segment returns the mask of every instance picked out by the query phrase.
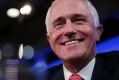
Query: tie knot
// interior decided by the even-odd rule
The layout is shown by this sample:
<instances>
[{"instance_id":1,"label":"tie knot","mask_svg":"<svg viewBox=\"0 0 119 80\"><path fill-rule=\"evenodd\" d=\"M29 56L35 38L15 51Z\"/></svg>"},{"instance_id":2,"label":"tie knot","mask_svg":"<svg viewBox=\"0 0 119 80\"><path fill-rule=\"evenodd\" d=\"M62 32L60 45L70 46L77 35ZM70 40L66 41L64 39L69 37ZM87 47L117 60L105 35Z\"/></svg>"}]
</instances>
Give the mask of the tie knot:
<instances>
[{"instance_id":1,"label":"tie knot","mask_svg":"<svg viewBox=\"0 0 119 80\"><path fill-rule=\"evenodd\" d=\"M70 80L83 80L83 78L77 74L72 74L69 79Z\"/></svg>"}]
</instances>

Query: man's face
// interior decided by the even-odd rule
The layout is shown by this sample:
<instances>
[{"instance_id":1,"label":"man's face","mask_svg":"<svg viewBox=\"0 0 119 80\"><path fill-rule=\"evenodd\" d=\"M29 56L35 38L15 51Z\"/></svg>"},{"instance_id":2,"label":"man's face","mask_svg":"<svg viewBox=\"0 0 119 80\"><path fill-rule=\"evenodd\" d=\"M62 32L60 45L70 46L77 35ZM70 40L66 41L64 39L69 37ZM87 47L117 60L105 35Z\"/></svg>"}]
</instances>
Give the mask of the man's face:
<instances>
[{"instance_id":1,"label":"man's face","mask_svg":"<svg viewBox=\"0 0 119 80\"><path fill-rule=\"evenodd\" d=\"M89 10L84 0L59 0L57 1L56 1L51 10L51 14L49 18L49 30L48 41L49 41L52 48L55 53L58 57L64 61L69 61L77 59L82 60L88 59L94 57L95 55L95 49L96 39L99 39L101 33L98 28L96 29L94 25L92 15L91 15Z\"/></svg>"}]
</instances>

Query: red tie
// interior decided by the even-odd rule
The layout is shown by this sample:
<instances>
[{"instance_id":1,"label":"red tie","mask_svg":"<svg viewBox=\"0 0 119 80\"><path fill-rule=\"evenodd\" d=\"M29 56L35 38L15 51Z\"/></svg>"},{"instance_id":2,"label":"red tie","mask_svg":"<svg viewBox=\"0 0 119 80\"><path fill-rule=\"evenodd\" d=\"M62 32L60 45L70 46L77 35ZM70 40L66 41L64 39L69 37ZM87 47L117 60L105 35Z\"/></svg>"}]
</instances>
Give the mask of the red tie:
<instances>
[{"instance_id":1,"label":"red tie","mask_svg":"<svg viewBox=\"0 0 119 80\"><path fill-rule=\"evenodd\" d=\"M84 80L82 77L77 74L72 74L69 79L70 80Z\"/></svg>"}]
</instances>

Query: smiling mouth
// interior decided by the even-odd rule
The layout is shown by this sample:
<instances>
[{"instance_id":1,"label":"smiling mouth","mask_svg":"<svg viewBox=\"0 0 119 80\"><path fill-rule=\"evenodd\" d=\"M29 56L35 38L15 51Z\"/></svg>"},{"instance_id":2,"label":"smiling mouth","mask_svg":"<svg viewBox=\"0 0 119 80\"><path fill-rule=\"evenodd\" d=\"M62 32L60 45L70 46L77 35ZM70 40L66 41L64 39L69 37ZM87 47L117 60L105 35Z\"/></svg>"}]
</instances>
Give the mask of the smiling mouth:
<instances>
[{"instance_id":1,"label":"smiling mouth","mask_svg":"<svg viewBox=\"0 0 119 80\"><path fill-rule=\"evenodd\" d=\"M64 46L75 44L83 42L85 39L83 38L79 39L75 39L66 41L61 43L61 45L66 45Z\"/></svg>"}]
</instances>

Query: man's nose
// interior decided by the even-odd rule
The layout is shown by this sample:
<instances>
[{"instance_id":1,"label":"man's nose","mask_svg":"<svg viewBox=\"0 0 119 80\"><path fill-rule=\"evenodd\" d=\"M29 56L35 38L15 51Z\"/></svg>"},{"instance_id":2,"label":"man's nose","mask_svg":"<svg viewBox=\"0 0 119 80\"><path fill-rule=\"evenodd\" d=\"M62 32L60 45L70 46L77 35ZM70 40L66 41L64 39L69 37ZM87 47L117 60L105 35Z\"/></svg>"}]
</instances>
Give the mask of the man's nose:
<instances>
[{"instance_id":1,"label":"man's nose","mask_svg":"<svg viewBox=\"0 0 119 80\"><path fill-rule=\"evenodd\" d=\"M68 20L66 21L65 30L65 36L71 37L72 35L76 34L76 32L75 28L70 20Z\"/></svg>"}]
</instances>

